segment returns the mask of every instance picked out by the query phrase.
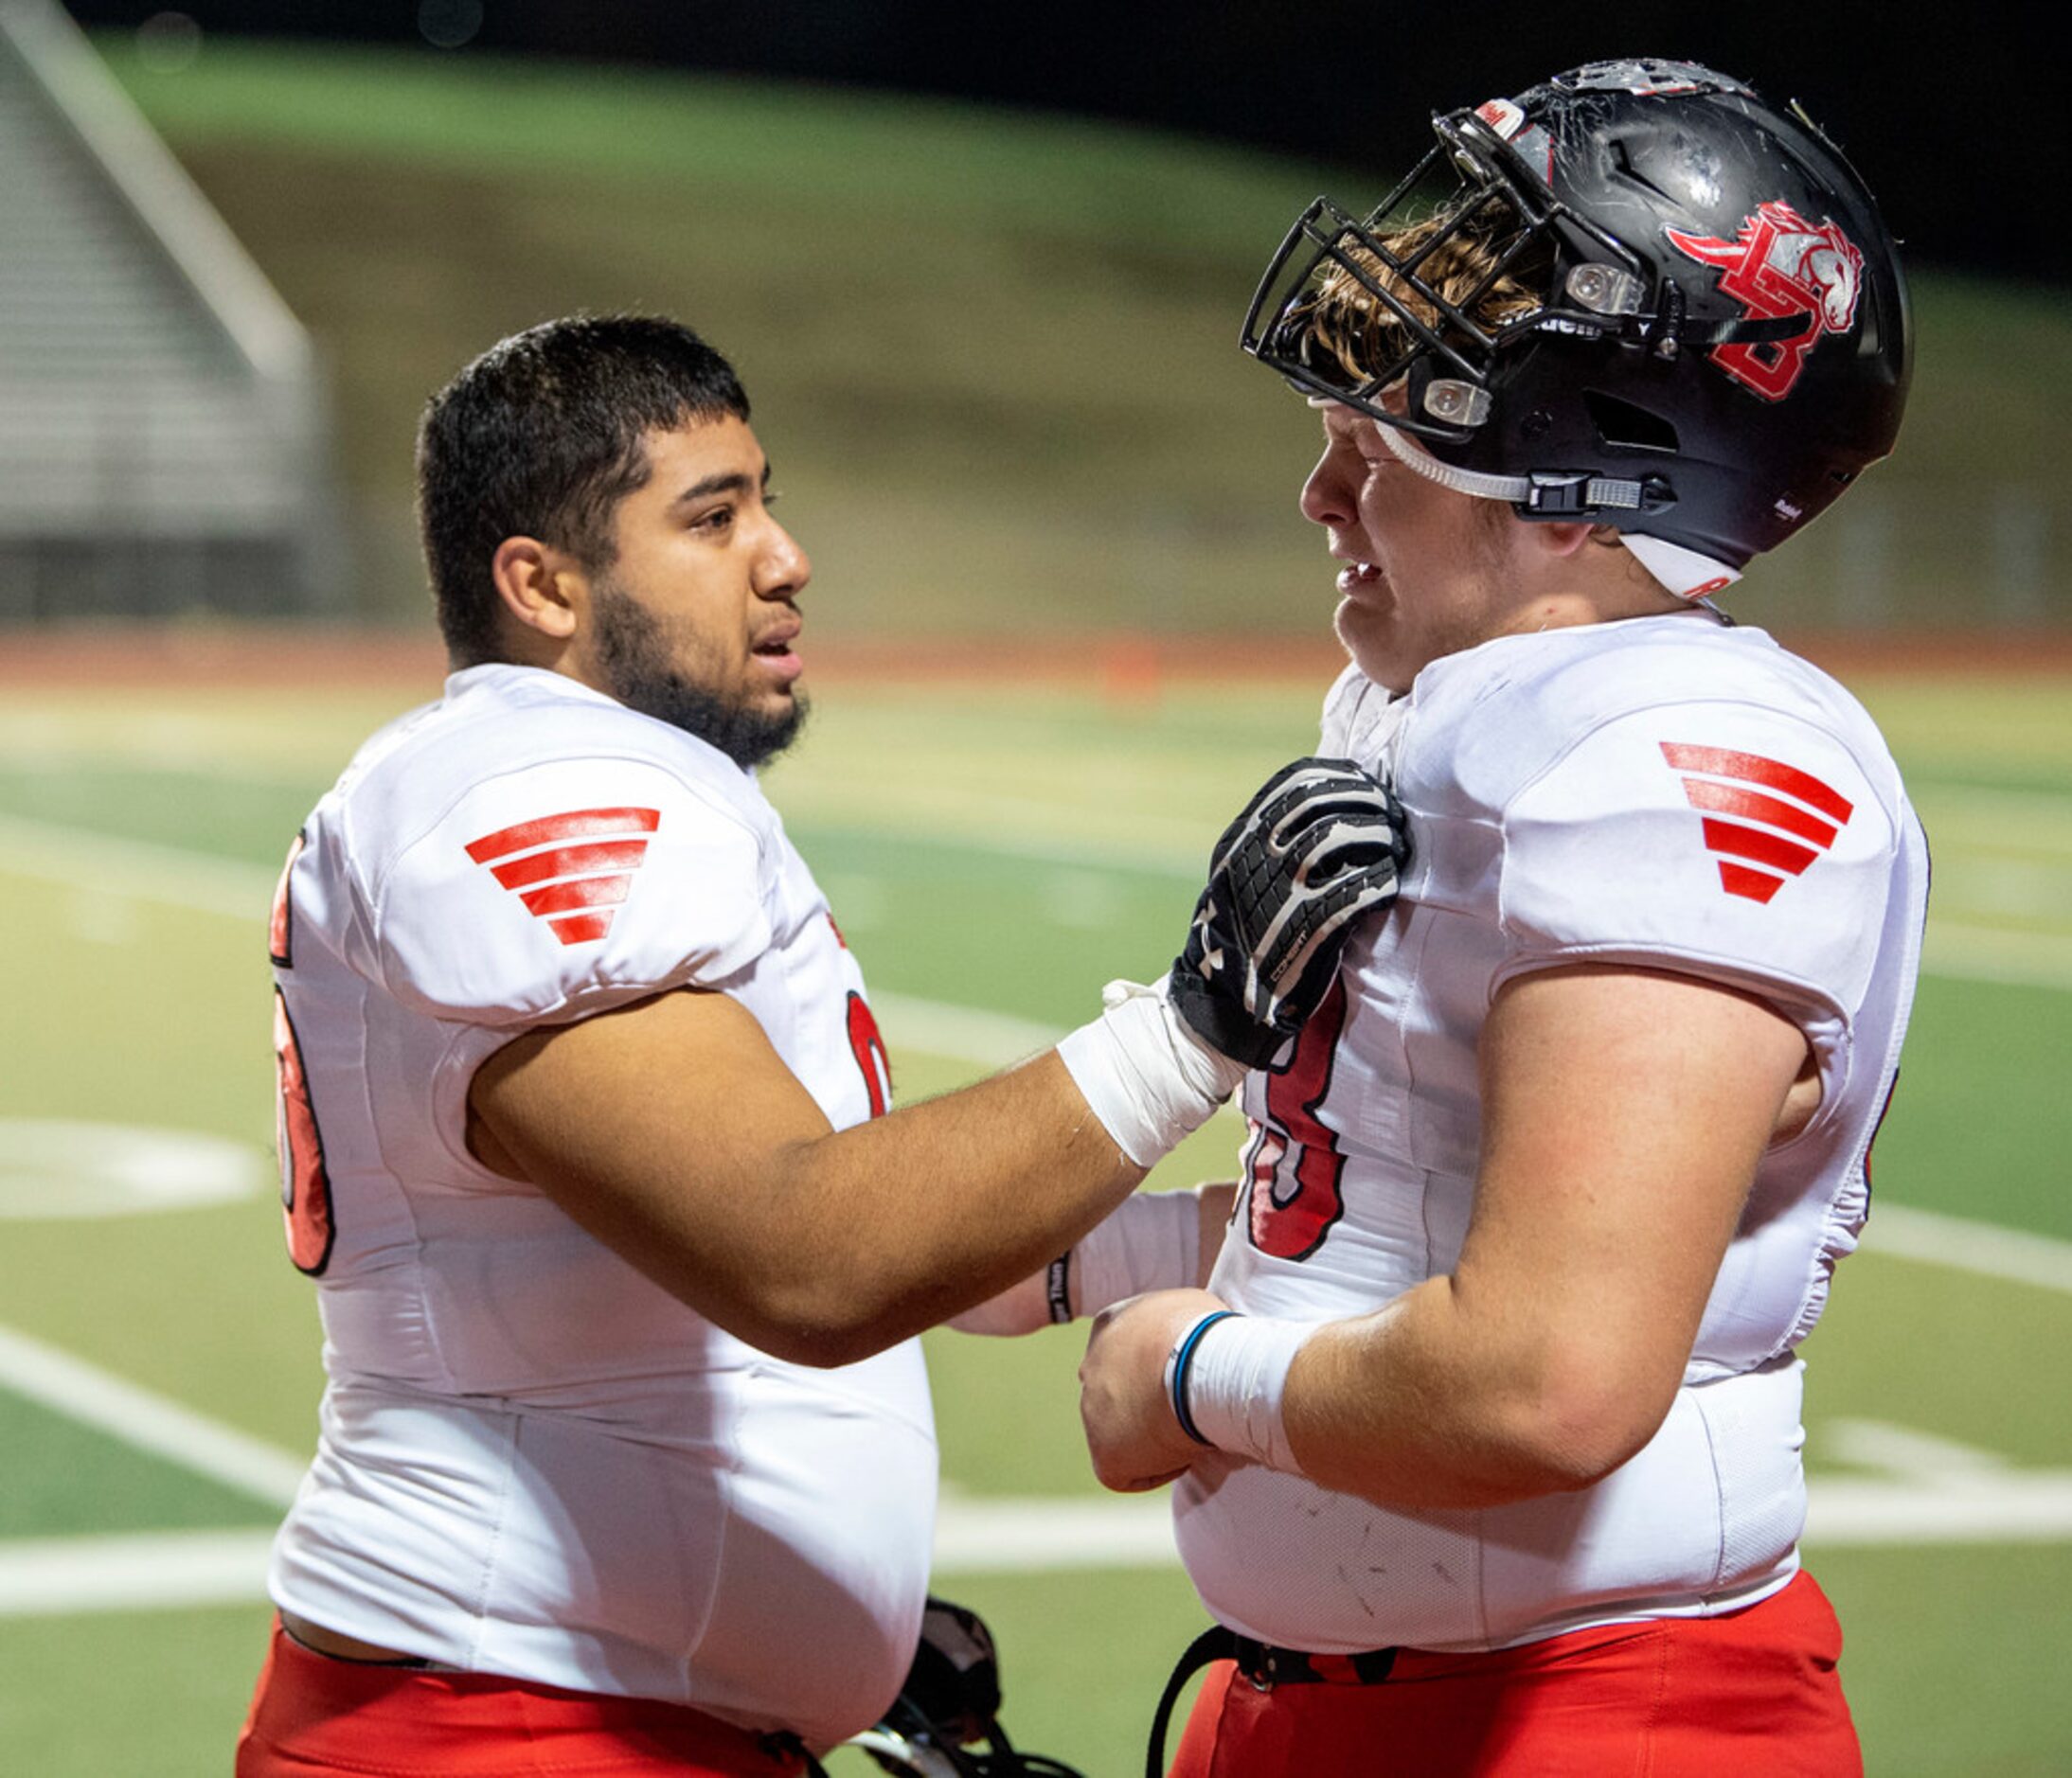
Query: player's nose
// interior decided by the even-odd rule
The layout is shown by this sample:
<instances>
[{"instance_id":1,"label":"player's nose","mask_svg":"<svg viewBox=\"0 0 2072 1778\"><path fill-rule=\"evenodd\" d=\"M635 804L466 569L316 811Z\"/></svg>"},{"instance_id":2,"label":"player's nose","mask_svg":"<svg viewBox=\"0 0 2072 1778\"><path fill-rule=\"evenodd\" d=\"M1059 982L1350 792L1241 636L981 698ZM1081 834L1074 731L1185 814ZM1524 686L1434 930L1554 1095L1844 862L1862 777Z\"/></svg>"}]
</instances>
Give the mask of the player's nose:
<instances>
[{"instance_id":1,"label":"player's nose","mask_svg":"<svg viewBox=\"0 0 2072 1778\"><path fill-rule=\"evenodd\" d=\"M758 596L766 599L790 598L803 590L810 581L812 571L810 559L789 531L773 518L755 569L754 589Z\"/></svg>"},{"instance_id":2,"label":"player's nose","mask_svg":"<svg viewBox=\"0 0 2072 1778\"><path fill-rule=\"evenodd\" d=\"M1321 525L1341 525L1349 522L1352 510L1351 487L1344 472L1343 449L1334 444L1327 447L1303 486L1298 504L1304 517Z\"/></svg>"}]
</instances>

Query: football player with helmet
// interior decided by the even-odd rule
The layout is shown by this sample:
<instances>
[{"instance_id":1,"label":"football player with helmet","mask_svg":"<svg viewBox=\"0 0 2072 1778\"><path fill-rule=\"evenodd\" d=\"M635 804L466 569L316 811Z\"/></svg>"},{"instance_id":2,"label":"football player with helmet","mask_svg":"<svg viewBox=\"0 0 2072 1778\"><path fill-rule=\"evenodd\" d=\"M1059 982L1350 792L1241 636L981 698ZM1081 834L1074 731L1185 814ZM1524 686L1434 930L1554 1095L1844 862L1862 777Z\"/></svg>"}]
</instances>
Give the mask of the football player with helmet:
<instances>
[{"instance_id":1,"label":"football player with helmet","mask_svg":"<svg viewBox=\"0 0 2072 1778\"><path fill-rule=\"evenodd\" d=\"M1802 1567L1801 1342L1869 1211L1868 1151L1895 1077L1925 913L1926 852L1898 773L1870 719L1833 680L1710 604L1751 560L1808 525L1894 443L1908 380L1908 307L1891 239L1858 174L1806 116L1704 66L1638 59L1597 63L1434 120L1435 145L1399 189L1362 218L1319 199L1273 256L1242 343L1318 408L1325 446L1300 501L1339 563L1336 629L1351 661L1324 703L1325 747L1393 780L1419 838L1399 902L1358 937L1303 1034L1247 1077L1241 1195L1207 1289L1152 1291L1099 1315L1082 1371L1082 1415L1101 1480L1125 1490L1171 1482L1181 1553L1218 1627L1196 1651L1214 1665L1182 1739L1175 1773L1840 1773L1860 1769L1831 1608Z\"/></svg>"}]
</instances>

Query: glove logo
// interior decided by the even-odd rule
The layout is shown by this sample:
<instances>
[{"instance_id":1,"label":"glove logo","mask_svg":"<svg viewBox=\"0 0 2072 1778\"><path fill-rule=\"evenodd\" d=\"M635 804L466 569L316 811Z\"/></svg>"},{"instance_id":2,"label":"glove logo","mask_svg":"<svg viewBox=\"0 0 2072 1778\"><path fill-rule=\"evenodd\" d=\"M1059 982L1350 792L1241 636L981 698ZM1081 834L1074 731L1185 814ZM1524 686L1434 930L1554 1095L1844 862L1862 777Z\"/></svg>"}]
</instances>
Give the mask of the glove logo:
<instances>
[{"instance_id":1,"label":"glove logo","mask_svg":"<svg viewBox=\"0 0 2072 1778\"><path fill-rule=\"evenodd\" d=\"M1833 844L1853 814L1853 805L1822 781L1788 764L1738 751L1661 741L1660 749L1670 766L1688 774L1682 780L1689 806L1706 814L1701 827L1706 850L1720 857L1719 871L1724 893L1767 905L1788 877L1798 877Z\"/></svg>"},{"instance_id":2,"label":"glove logo","mask_svg":"<svg viewBox=\"0 0 2072 1778\"><path fill-rule=\"evenodd\" d=\"M1743 305L1745 318L1775 320L1802 315L1805 325L1795 337L1778 341L1733 343L1714 347L1708 356L1729 376L1770 401L1783 400L1796 383L1811 351L1825 335L1844 335L1853 327L1862 283L1863 255L1831 219L1813 225L1782 201L1768 201L1744 219L1734 240L1690 235L1672 228L1664 230L1670 241L1688 258L1720 269L1719 289Z\"/></svg>"},{"instance_id":3,"label":"glove logo","mask_svg":"<svg viewBox=\"0 0 2072 1778\"><path fill-rule=\"evenodd\" d=\"M600 940L609 933L616 906L627 898L633 877L644 859L649 836L659 827L659 811L652 809L604 808L569 811L515 825L469 843L464 849L474 862L488 864L501 887L516 893L533 917L544 919L563 947Z\"/></svg>"}]
</instances>

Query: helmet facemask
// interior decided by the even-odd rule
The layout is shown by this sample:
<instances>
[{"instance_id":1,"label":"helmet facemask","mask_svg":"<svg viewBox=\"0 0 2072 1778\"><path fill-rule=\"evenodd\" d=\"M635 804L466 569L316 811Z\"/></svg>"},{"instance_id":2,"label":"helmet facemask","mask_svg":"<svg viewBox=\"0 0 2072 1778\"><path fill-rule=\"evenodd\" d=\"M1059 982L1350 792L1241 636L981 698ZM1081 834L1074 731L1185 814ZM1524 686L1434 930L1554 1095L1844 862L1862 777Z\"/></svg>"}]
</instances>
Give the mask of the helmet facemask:
<instances>
[{"instance_id":1,"label":"helmet facemask","mask_svg":"<svg viewBox=\"0 0 2072 1778\"><path fill-rule=\"evenodd\" d=\"M1304 392L1345 403L1393 428L1442 444L1468 443L1491 411L1492 385L1503 356L1543 331L1597 337L1633 324L1646 267L1627 249L1563 205L1485 120L1472 113L1434 118L1438 143L1379 207L1359 222L1323 197L1302 213L1270 263L1246 319L1241 345ZM1570 276L1568 293L1557 292L1559 267L1565 262L1587 276Z\"/></svg>"}]
</instances>

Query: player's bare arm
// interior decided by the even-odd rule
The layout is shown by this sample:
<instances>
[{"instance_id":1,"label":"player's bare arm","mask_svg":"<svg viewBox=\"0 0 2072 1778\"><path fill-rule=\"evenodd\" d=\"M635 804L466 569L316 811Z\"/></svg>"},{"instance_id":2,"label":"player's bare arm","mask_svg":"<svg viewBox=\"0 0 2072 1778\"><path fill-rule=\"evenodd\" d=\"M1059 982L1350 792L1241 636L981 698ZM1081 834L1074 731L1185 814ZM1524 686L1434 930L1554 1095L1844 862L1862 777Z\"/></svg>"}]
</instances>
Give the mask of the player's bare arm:
<instances>
[{"instance_id":1,"label":"player's bare arm","mask_svg":"<svg viewBox=\"0 0 2072 1778\"><path fill-rule=\"evenodd\" d=\"M486 1165L535 1183L589 1232L715 1323L774 1355L823 1365L854 1361L1008 1289L1077 1241L1134 1187L1155 1157L1206 1117L1245 1072L1286 1043L1327 990L1345 943L1361 917L1392 900L1405 848L1399 809L1371 778L1332 763L1305 761L1275 774L1220 839L1188 938L1165 989L1127 991L1057 1051L960 1093L836 1132L747 1010L719 992L672 992L573 1025L525 1034L491 1056L470 1083L470 1146ZM1182 1208L1188 1222L1228 1212L1226 1200Z\"/></svg>"},{"instance_id":2,"label":"player's bare arm","mask_svg":"<svg viewBox=\"0 0 2072 1778\"><path fill-rule=\"evenodd\" d=\"M1237 1182L1204 1182L1187 1191L1133 1194L1090 1232L1044 1267L995 1296L952 1318L948 1325L963 1333L1011 1338L1092 1316L1125 1299L1146 1291L1206 1287L1219 1256L1240 1187Z\"/></svg>"},{"instance_id":3,"label":"player's bare arm","mask_svg":"<svg viewBox=\"0 0 2072 1778\"><path fill-rule=\"evenodd\" d=\"M1327 1325L1302 1343L1287 1372L1282 1410L1288 1465L1326 1486L1402 1508L1471 1507L1587 1486L1619 1466L1654 1434L1677 1388L1707 1297L1764 1147L1801 1127L1818 1101L1804 1038L1791 1022L1755 998L1690 977L1588 966L1546 970L1516 979L1498 995L1480 1045L1486 1122L1474 1213L1455 1271L1420 1284L1374 1315ZM1164 1378L1168 1355L1180 1333L1219 1302L1202 1291L1143 1297L1098 1322L1084 1370L1083 1412L1098 1475L1112 1488L1146 1487L1185 1468L1205 1448L1180 1429Z\"/></svg>"},{"instance_id":4,"label":"player's bare arm","mask_svg":"<svg viewBox=\"0 0 2072 1778\"><path fill-rule=\"evenodd\" d=\"M471 1094L480 1159L538 1184L581 1224L692 1307L760 1348L802 1362L843 1363L920 1330L1039 1267L1083 1234L1142 1178L1092 1111L1054 1051L973 1087L836 1133L746 1010L720 992L677 992L563 1029L522 1036L479 1069Z\"/></svg>"}]
</instances>

